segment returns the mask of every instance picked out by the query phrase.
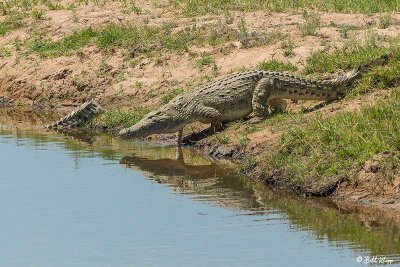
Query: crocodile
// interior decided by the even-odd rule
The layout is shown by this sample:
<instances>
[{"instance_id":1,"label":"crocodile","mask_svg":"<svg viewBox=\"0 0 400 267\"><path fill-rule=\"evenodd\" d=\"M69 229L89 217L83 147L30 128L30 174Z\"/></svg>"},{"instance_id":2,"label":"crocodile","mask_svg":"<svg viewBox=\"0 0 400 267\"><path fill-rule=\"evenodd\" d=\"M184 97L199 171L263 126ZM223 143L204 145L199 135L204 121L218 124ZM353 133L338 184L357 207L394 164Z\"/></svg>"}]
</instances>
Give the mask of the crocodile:
<instances>
[{"instance_id":1,"label":"crocodile","mask_svg":"<svg viewBox=\"0 0 400 267\"><path fill-rule=\"evenodd\" d=\"M211 129L216 130L222 127L222 123L245 118L253 112L254 116L248 122L260 122L272 112L286 110L286 99L297 100L313 100L330 101L342 98L347 88L353 85L355 80L359 79L362 75L373 66L382 65L388 61L388 55L383 56L335 78L322 80L310 80L288 73L258 70L236 72L206 84L189 93L175 97L167 104L148 114L136 124L119 132L120 136L127 138L141 138L153 134L161 134L178 132L178 145L181 144L184 127L188 124L196 122L211 123Z\"/></svg>"},{"instance_id":2,"label":"crocodile","mask_svg":"<svg viewBox=\"0 0 400 267\"><path fill-rule=\"evenodd\" d=\"M136 125L120 130L119 135L125 138L141 138L153 134L178 133L178 146L182 142L183 129L186 125L194 122L211 123L211 129L215 131L222 127L223 123L248 117L251 113L255 113L248 123L260 122L274 111L282 111L286 109L286 99L297 100L312 100L331 101L343 97L347 89L368 70L374 66L386 64L389 55L383 56L335 78L322 80L310 80L288 73L272 71L257 70L238 72L233 73L199 87L193 91L176 97L165 105L143 117ZM56 129L79 127L105 111L96 101L90 100L59 120L44 127Z\"/></svg>"}]
</instances>

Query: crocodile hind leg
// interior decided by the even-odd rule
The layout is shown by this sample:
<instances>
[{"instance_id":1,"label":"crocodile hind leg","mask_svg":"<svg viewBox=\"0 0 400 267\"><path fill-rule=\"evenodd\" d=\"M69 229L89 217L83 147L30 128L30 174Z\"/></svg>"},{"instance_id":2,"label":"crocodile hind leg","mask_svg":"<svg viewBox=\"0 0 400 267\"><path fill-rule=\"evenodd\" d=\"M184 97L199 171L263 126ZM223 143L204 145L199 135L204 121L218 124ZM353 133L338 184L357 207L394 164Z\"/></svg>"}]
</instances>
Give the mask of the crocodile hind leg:
<instances>
[{"instance_id":1,"label":"crocodile hind leg","mask_svg":"<svg viewBox=\"0 0 400 267\"><path fill-rule=\"evenodd\" d=\"M260 122L266 118L269 114L268 103L267 105L267 100L271 94L273 87L274 89L275 83L273 78L263 78L258 81L258 82L253 93L252 104L253 111L254 115L254 117L249 120L248 123L256 123Z\"/></svg>"}]
</instances>

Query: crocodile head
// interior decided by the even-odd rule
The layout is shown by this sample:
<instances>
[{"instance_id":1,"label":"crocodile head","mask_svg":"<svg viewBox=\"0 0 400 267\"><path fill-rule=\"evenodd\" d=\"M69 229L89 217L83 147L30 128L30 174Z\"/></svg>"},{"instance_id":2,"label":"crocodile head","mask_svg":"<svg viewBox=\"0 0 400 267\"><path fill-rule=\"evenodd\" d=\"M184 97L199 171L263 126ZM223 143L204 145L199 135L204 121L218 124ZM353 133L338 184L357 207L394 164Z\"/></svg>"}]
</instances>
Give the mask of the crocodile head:
<instances>
[{"instance_id":1,"label":"crocodile head","mask_svg":"<svg viewBox=\"0 0 400 267\"><path fill-rule=\"evenodd\" d=\"M145 137L152 134L157 134L172 133L176 132L180 130L187 124L187 120L177 111L168 106L164 106L158 110L152 112L148 114L141 120L136 124L128 128L124 129L119 132L119 135L125 138L140 138Z\"/></svg>"}]
</instances>

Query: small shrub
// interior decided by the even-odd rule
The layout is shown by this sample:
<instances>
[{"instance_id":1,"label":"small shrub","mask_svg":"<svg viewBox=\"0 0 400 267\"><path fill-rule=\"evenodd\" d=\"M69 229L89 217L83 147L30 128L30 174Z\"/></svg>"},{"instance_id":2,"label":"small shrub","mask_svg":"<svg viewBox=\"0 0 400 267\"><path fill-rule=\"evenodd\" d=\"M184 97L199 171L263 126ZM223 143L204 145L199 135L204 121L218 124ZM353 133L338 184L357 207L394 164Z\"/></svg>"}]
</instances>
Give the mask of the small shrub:
<instances>
[{"instance_id":1,"label":"small shrub","mask_svg":"<svg viewBox=\"0 0 400 267\"><path fill-rule=\"evenodd\" d=\"M243 136L239 139L238 143L240 147L245 147L249 142L249 140L245 134L244 136Z\"/></svg>"},{"instance_id":2,"label":"small shrub","mask_svg":"<svg viewBox=\"0 0 400 267\"><path fill-rule=\"evenodd\" d=\"M250 40L249 41L250 34L249 34L245 20L242 17L238 23L238 38L241 43L246 47Z\"/></svg>"},{"instance_id":3,"label":"small shrub","mask_svg":"<svg viewBox=\"0 0 400 267\"><path fill-rule=\"evenodd\" d=\"M392 18L390 14L385 14L383 15L379 18L378 25L380 28L385 29L389 27L392 23Z\"/></svg>"},{"instance_id":4,"label":"small shrub","mask_svg":"<svg viewBox=\"0 0 400 267\"><path fill-rule=\"evenodd\" d=\"M241 174L248 174L256 165L256 161L253 157L249 156L245 156L243 160L242 161L239 166L238 171Z\"/></svg>"},{"instance_id":5,"label":"small shrub","mask_svg":"<svg viewBox=\"0 0 400 267\"><path fill-rule=\"evenodd\" d=\"M35 20L40 20L44 19L44 12L41 10L33 10L31 14L32 18Z\"/></svg>"},{"instance_id":6,"label":"small shrub","mask_svg":"<svg viewBox=\"0 0 400 267\"><path fill-rule=\"evenodd\" d=\"M341 37L346 39L349 38L349 31L354 30L358 29L356 28L358 27L353 25L347 24L341 24L343 25L338 25L337 27L337 31L339 32Z\"/></svg>"},{"instance_id":7,"label":"small shrub","mask_svg":"<svg viewBox=\"0 0 400 267\"><path fill-rule=\"evenodd\" d=\"M143 82L139 81L135 81L135 83L133 85L134 88L138 90L139 90L143 88Z\"/></svg>"},{"instance_id":8,"label":"small shrub","mask_svg":"<svg viewBox=\"0 0 400 267\"><path fill-rule=\"evenodd\" d=\"M305 23L301 25L300 24L300 29L302 36L313 35L315 34L316 30L320 28L321 23L321 19L318 13L314 12L309 13L306 11L304 11L302 16L305 21Z\"/></svg>"},{"instance_id":9,"label":"small shrub","mask_svg":"<svg viewBox=\"0 0 400 267\"><path fill-rule=\"evenodd\" d=\"M233 24L234 20L233 15L232 17L231 11L230 13L227 9L224 13L225 20L226 24Z\"/></svg>"},{"instance_id":10,"label":"small shrub","mask_svg":"<svg viewBox=\"0 0 400 267\"><path fill-rule=\"evenodd\" d=\"M287 41L282 42L281 47L284 51L284 55L285 57L289 57L293 56L293 51L294 45L292 41L291 40L287 40Z\"/></svg>"},{"instance_id":11,"label":"small shrub","mask_svg":"<svg viewBox=\"0 0 400 267\"><path fill-rule=\"evenodd\" d=\"M244 131L244 132L247 136L248 134L253 133L257 131L257 127L253 125L249 125L251 126L247 126Z\"/></svg>"}]
</instances>

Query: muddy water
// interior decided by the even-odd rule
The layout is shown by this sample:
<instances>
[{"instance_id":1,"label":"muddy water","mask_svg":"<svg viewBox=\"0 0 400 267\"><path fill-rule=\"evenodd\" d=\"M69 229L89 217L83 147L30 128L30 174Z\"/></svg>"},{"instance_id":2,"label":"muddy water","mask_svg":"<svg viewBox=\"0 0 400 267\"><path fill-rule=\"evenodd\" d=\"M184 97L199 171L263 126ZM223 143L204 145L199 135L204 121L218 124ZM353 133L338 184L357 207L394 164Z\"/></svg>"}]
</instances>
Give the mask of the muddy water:
<instances>
[{"instance_id":1,"label":"muddy water","mask_svg":"<svg viewBox=\"0 0 400 267\"><path fill-rule=\"evenodd\" d=\"M237 176L229 166L220 165L200 157L188 150L154 144L128 142L107 136L84 133L71 133L67 135L3 127L0 134L0 266L280 266L365 266L367 257L377 256L376 260L389 259L398 260L400 253L399 228L396 222L375 210L358 208L351 205L318 199L307 199L290 196L268 189Z\"/></svg>"}]
</instances>

